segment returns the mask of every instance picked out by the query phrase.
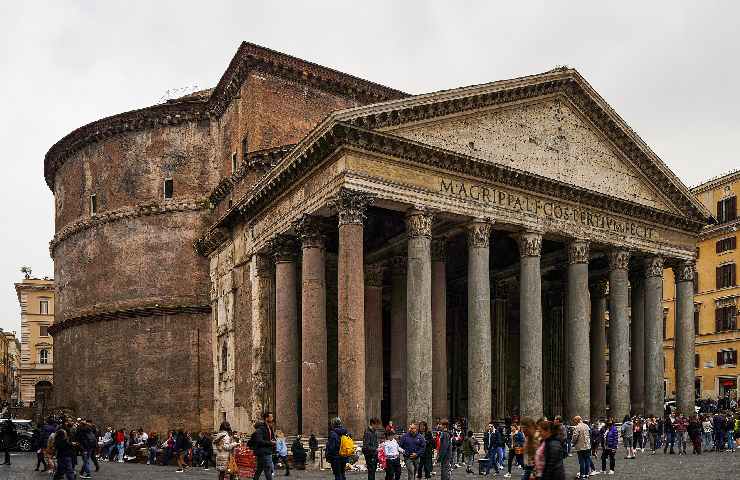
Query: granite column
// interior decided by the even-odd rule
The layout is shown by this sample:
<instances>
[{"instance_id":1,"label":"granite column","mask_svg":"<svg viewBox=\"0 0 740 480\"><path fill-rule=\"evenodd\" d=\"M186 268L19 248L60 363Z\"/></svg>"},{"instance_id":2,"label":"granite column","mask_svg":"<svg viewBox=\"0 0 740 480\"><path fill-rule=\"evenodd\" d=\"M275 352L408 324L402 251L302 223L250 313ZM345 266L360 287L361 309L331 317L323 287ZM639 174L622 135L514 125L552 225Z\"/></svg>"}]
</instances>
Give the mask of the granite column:
<instances>
[{"instance_id":1,"label":"granite column","mask_svg":"<svg viewBox=\"0 0 740 480\"><path fill-rule=\"evenodd\" d=\"M673 268L676 284L675 316L676 320L675 331L676 398L676 404L678 411L687 416L694 415L695 395L694 391L695 377L695 335L693 319L694 305L694 284L695 266L693 260L678 262Z\"/></svg>"},{"instance_id":2,"label":"granite column","mask_svg":"<svg viewBox=\"0 0 740 480\"><path fill-rule=\"evenodd\" d=\"M341 189L336 198L332 201L332 205L338 212L339 235L338 250L338 347L340 354L340 360L338 364L338 412L348 430L357 436L364 431L366 425L365 364L364 287L363 223L367 206L373 200L368 194L345 189Z\"/></svg>"},{"instance_id":3,"label":"granite column","mask_svg":"<svg viewBox=\"0 0 740 480\"><path fill-rule=\"evenodd\" d=\"M301 316L302 333L301 344L302 359L301 364L301 380L302 432L307 438L310 434L323 435L328 421L327 356L326 309L326 274L324 237L320 228L320 218L304 215L295 225L302 243L302 263Z\"/></svg>"},{"instance_id":4,"label":"granite column","mask_svg":"<svg viewBox=\"0 0 740 480\"><path fill-rule=\"evenodd\" d=\"M396 256L391 259L391 322L390 326L391 332L390 373L391 378L390 405L390 419L397 425L406 425L407 419L406 368L407 288L407 280L406 276L407 264L405 256Z\"/></svg>"},{"instance_id":5,"label":"granite column","mask_svg":"<svg viewBox=\"0 0 740 480\"><path fill-rule=\"evenodd\" d=\"M491 363L492 359L491 344L490 266L490 238L492 222L485 220L477 220L470 223L467 227L468 257L468 399L469 428L475 432L483 432L490 420L491 412Z\"/></svg>"},{"instance_id":6,"label":"granite column","mask_svg":"<svg viewBox=\"0 0 740 480\"><path fill-rule=\"evenodd\" d=\"M542 337L543 326L542 321L541 274L540 262L541 258L542 235L538 232L526 232L520 234L518 239L520 254L520 382L520 412L522 417L540 418L543 414Z\"/></svg>"},{"instance_id":7,"label":"granite column","mask_svg":"<svg viewBox=\"0 0 740 480\"><path fill-rule=\"evenodd\" d=\"M297 279L296 258L297 242L295 238L287 235L279 235L270 242L275 261L275 288L276 314L275 337L276 341L275 364L275 391L276 395L275 418L285 433L291 435L299 433L298 407L300 395L300 350L297 305Z\"/></svg>"},{"instance_id":8,"label":"granite column","mask_svg":"<svg viewBox=\"0 0 740 480\"><path fill-rule=\"evenodd\" d=\"M645 287L644 360L644 383L645 389L644 414L661 416L664 408L664 385L663 326L663 297L662 292L664 264L663 257L654 256L647 259L645 263L645 276L644 283Z\"/></svg>"},{"instance_id":9,"label":"granite column","mask_svg":"<svg viewBox=\"0 0 740 480\"><path fill-rule=\"evenodd\" d=\"M383 384L383 333L382 300L383 274L384 269L382 264L365 265L365 337L366 359L366 418L380 418Z\"/></svg>"},{"instance_id":10,"label":"granite column","mask_svg":"<svg viewBox=\"0 0 740 480\"><path fill-rule=\"evenodd\" d=\"M589 307L588 272L589 250L588 241L575 240L568 244L568 273L567 315L565 325L565 335L567 343L567 404L568 419L578 415L585 417L590 413L590 386Z\"/></svg>"},{"instance_id":11,"label":"granite column","mask_svg":"<svg viewBox=\"0 0 740 480\"><path fill-rule=\"evenodd\" d=\"M631 408L633 413L643 415L645 414L644 406L645 386L645 366L644 362L645 354L645 296L644 281L642 272L637 272L630 278L631 298L631 312L630 331L631 347L630 351L631 357L630 382Z\"/></svg>"},{"instance_id":12,"label":"granite column","mask_svg":"<svg viewBox=\"0 0 740 480\"><path fill-rule=\"evenodd\" d=\"M628 294L628 273L630 253L623 249L613 249L608 253L609 263L609 352L610 356L609 369L610 399L609 397L610 412L616 421L621 421L625 415L630 415L629 354L630 339L629 334Z\"/></svg>"},{"instance_id":13,"label":"granite column","mask_svg":"<svg viewBox=\"0 0 740 480\"><path fill-rule=\"evenodd\" d=\"M591 317L590 340L590 380L591 386L590 390L591 400L590 418L593 420L606 415L606 326L606 315L607 307L606 302L607 284L605 280L601 280L592 285L591 292Z\"/></svg>"},{"instance_id":14,"label":"granite column","mask_svg":"<svg viewBox=\"0 0 740 480\"><path fill-rule=\"evenodd\" d=\"M406 223L408 242L407 269L407 330L406 334L407 396L407 416L409 422L425 421L430 423L432 419L432 349L431 286L431 230L433 217L429 212L413 209L406 215Z\"/></svg>"},{"instance_id":15,"label":"granite column","mask_svg":"<svg viewBox=\"0 0 740 480\"><path fill-rule=\"evenodd\" d=\"M446 239L442 238L432 239L431 249L432 267L431 287L432 291L431 301L432 315L432 384L432 412L433 418L446 418L449 414L447 372L447 323L446 260Z\"/></svg>"}]
</instances>

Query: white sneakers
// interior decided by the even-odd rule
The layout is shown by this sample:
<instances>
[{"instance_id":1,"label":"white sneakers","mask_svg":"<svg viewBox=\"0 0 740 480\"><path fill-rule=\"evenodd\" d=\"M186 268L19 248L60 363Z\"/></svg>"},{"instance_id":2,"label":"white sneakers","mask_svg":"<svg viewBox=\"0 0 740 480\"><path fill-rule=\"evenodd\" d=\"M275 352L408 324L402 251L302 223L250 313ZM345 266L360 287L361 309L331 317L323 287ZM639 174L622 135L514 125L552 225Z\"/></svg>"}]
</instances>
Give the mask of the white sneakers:
<instances>
[{"instance_id":1,"label":"white sneakers","mask_svg":"<svg viewBox=\"0 0 740 480\"><path fill-rule=\"evenodd\" d=\"M613 475L615 472L613 470L609 470L608 474L611 475Z\"/></svg>"}]
</instances>

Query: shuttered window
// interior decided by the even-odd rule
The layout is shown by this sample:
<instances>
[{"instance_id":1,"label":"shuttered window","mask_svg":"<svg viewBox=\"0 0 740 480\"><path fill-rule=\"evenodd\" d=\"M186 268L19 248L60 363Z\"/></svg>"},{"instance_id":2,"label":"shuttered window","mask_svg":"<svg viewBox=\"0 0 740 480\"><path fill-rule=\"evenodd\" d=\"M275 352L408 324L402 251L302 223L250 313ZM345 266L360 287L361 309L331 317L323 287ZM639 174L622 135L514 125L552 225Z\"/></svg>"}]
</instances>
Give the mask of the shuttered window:
<instances>
[{"instance_id":1,"label":"shuttered window","mask_svg":"<svg viewBox=\"0 0 740 480\"><path fill-rule=\"evenodd\" d=\"M737 206L736 197L732 196L734 197L727 198L717 202L717 219L719 223L724 223L732 221L737 218Z\"/></svg>"},{"instance_id":2,"label":"shuttered window","mask_svg":"<svg viewBox=\"0 0 740 480\"><path fill-rule=\"evenodd\" d=\"M723 252L736 249L736 238L734 235L733 237L725 238L720 240L716 242L716 253L723 253Z\"/></svg>"},{"instance_id":3,"label":"shuttered window","mask_svg":"<svg viewBox=\"0 0 740 480\"><path fill-rule=\"evenodd\" d=\"M727 349L725 350L721 350L717 352L717 366L730 365L737 365L737 351L733 349Z\"/></svg>"},{"instance_id":4,"label":"shuttered window","mask_svg":"<svg viewBox=\"0 0 740 480\"><path fill-rule=\"evenodd\" d=\"M715 309L715 315L716 331L718 332L738 329L737 328L737 308L734 306L726 306Z\"/></svg>"},{"instance_id":5,"label":"shuttered window","mask_svg":"<svg viewBox=\"0 0 740 480\"><path fill-rule=\"evenodd\" d=\"M716 289L731 287L736 285L736 266L734 263L718 266L716 269Z\"/></svg>"}]
</instances>

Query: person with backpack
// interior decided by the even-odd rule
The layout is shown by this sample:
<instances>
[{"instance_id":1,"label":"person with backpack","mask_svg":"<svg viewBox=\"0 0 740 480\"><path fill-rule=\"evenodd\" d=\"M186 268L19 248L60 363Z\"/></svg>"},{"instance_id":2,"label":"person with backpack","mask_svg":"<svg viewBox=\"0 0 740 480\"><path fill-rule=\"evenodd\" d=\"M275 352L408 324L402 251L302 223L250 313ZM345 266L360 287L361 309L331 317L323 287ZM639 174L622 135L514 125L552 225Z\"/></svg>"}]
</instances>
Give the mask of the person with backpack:
<instances>
[{"instance_id":1,"label":"person with backpack","mask_svg":"<svg viewBox=\"0 0 740 480\"><path fill-rule=\"evenodd\" d=\"M87 423L83 421L80 424L77 430L77 442L79 443L82 455L82 471L79 478L87 479L91 478L91 456L94 455L95 448L97 447L97 439L94 432Z\"/></svg>"},{"instance_id":2,"label":"person with backpack","mask_svg":"<svg viewBox=\"0 0 740 480\"><path fill-rule=\"evenodd\" d=\"M629 416L627 414L623 420L621 427L621 434L625 449L626 449L626 455L625 459L635 459L635 451L633 443L633 424Z\"/></svg>"},{"instance_id":3,"label":"person with backpack","mask_svg":"<svg viewBox=\"0 0 740 480\"><path fill-rule=\"evenodd\" d=\"M347 453L348 447L343 447L342 443L352 442L350 433L343 427L341 419L338 416L331 420L331 428L326 445L326 457L331 466L335 480L346 480L345 473L347 462L351 455Z\"/></svg>"},{"instance_id":4,"label":"person with backpack","mask_svg":"<svg viewBox=\"0 0 740 480\"><path fill-rule=\"evenodd\" d=\"M363 436L362 452L366 463L368 475L368 480L375 480L375 474L377 470L378 462L379 431L382 431L382 422L377 418L371 418L367 428Z\"/></svg>"},{"instance_id":5,"label":"person with backpack","mask_svg":"<svg viewBox=\"0 0 740 480\"><path fill-rule=\"evenodd\" d=\"M263 421L259 422L254 425L255 429L250 438L247 445L253 452L256 458L256 468L254 476L254 480L258 480L261 473L264 473L266 480L272 480L273 469L272 455L276 445L276 441L272 430L273 416L271 412L267 412L263 414ZM222 460L228 463L228 453L232 448L236 446L236 443L231 444L231 448L227 442L221 450L214 440L217 451L217 470L226 472L226 465L219 469L219 453ZM220 429L230 435L231 430L229 424L224 422ZM224 455L224 451L228 452ZM223 480L222 476L219 480Z\"/></svg>"},{"instance_id":6,"label":"person with backpack","mask_svg":"<svg viewBox=\"0 0 740 480\"><path fill-rule=\"evenodd\" d=\"M479 443L473 435L473 431L469 430L463 442L462 447L464 457L464 461L466 466L466 473L473 473L472 467L474 460L479 448Z\"/></svg>"}]
</instances>

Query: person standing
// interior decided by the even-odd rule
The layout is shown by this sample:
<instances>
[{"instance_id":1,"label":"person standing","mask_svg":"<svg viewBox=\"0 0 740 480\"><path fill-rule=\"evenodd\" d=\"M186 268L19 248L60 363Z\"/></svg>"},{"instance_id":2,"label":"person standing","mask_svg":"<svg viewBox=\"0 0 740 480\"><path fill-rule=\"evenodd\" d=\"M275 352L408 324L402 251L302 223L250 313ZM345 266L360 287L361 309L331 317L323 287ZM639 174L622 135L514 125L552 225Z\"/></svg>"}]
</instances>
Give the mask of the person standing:
<instances>
[{"instance_id":1,"label":"person standing","mask_svg":"<svg viewBox=\"0 0 740 480\"><path fill-rule=\"evenodd\" d=\"M701 454L702 452L701 435L702 427L698 417L695 415L690 418L687 431L692 444L693 450L693 454Z\"/></svg>"},{"instance_id":2,"label":"person standing","mask_svg":"<svg viewBox=\"0 0 740 480\"><path fill-rule=\"evenodd\" d=\"M16 428L11 419L7 417L0 426L0 439L4 452L4 460L3 465L10 465L11 461L9 451L11 447L15 445L16 439Z\"/></svg>"},{"instance_id":3,"label":"person standing","mask_svg":"<svg viewBox=\"0 0 740 480\"><path fill-rule=\"evenodd\" d=\"M440 430L439 437L439 449L437 458L437 462L441 465L441 474L440 476L441 480L450 480L452 456L453 456L452 449L452 442L449 430L449 421L446 419L441 419L438 429Z\"/></svg>"},{"instance_id":4,"label":"person standing","mask_svg":"<svg viewBox=\"0 0 740 480\"><path fill-rule=\"evenodd\" d=\"M341 438L346 435L351 438L350 434L343 426L340 417L335 417L331 423L331 429L326 446L326 457L331 466L335 480L345 480L345 476L346 466L348 458L340 455Z\"/></svg>"},{"instance_id":5,"label":"person standing","mask_svg":"<svg viewBox=\"0 0 740 480\"><path fill-rule=\"evenodd\" d=\"M97 440L95 435L88 424L83 421L78 428L77 433L77 441L80 447L82 455L82 470L79 478L86 479L91 478L91 458L94 454L95 449L97 445Z\"/></svg>"},{"instance_id":6,"label":"person standing","mask_svg":"<svg viewBox=\"0 0 740 480\"><path fill-rule=\"evenodd\" d=\"M368 480L375 480L375 476L378 464L378 451L379 443L378 430L382 425L379 419L375 418L371 418L367 428L363 436L362 452L366 463L368 475Z\"/></svg>"},{"instance_id":7,"label":"person standing","mask_svg":"<svg viewBox=\"0 0 740 480\"><path fill-rule=\"evenodd\" d=\"M75 454L73 446L69 439L69 433L63 428L59 428L54 435L54 449L56 453L57 461L57 467L53 479L56 480L63 478L66 480L74 480L75 478L74 464Z\"/></svg>"},{"instance_id":8,"label":"person standing","mask_svg":"<svg viewBox=\"0 0 740 480\"><path fill-rule=\"evenodd\" d=\"M675 430L679 448L679 455L686 455L686 449L689 438L688 435L688 426L689 422L682 412L678 412L678 415L674 422Z\"/></svg>"},{"instance_id":9,"label":"person standing","mask_svg":"<svg viewBox=\"0 0 740 480\"><path fill-rule=\"evenodd\" d=\"M585 479L589 477L591 448L590 429L582 420L580 416L573 417L574 426L572 444L577 454L579 465L579 474L577 478ZM558 429L558 435L560 432L559 425L555 422L554 424Z\"/></svg>"},{"instance_id":10,"label":"person standing","mask_svg":"<svg viewBox=\"0 0 740 480\"><path fill-rule=\"evenodd\" d=\"M272 456L276 443L272 428L272 424L274 418L271 412L265 412L262 417L264 421L254 424L255 429L250 438L247 445L254 453L256 458L256 468L254 476L254 480L258 480L260 475L264 472L265 480L272 480L274 467L273 466ZM219 460L218 446L214 440L217 450L217 469ZM229 432L230 432L230 425L226 424ZM235 442L231 448L236 446ZM222 423L222 430L224 425ZM226 459L228 462L228 455Z\"/></svg>"},{"instance_id":11,"label":"person standing","mask_svg":"<svg viewBox=\"0 0 740 480\"><path fill-rule=\"evenodd\" d=\"M526 439L524 433L520 430L518 425L514 424L511 426L510 441L511 446L509 453L507 471L503 476L507 478L511 477L512 463L515 459L520 468L524 468L524 445Z\"/></svg>"},{"instance_id":12,"label":"person standing","mask_svg":"<svg viewBox=\"0 0 740 480\"><path fill-rule=\"evenodd\" d=\"M608 474L614 474L615 466L615 455L618 448L619 438L619 434L612 418L609 418L603 429L603 448L601 457L602 467L602 473L607 474L606 465L607 458L609 458L609 469Z\"/></svg>"},{"instance_id":13,"label":"person standing","mask_svg":"<svg viewBox=\"0 0 740 480\"><path fill-rule=\"evenodd\" d=\"M428 424L424 421L419 423L419 434L423 436L425 443L424 452L420 459L419 468L417 471L417 477L418 479L422 478L422 472L427 480L431 478L433 467L433 459L435 444L434 438L429 428Z\"/></svg>"},{"instance_id":14,"label":"person standing","mask_svg":"<svg viewBox=\"0 0 740 480\"><path fill-rule=\"evenodd\" d=\"M424 437L418 433L418 428L416 423L411 423L409 427L409 431L403 435L399 444L403 452L407 473L407 480L413 480L419 467L420 459L424 453L426 444Z\"/></svg>"},{"instance_id":15,"label":"person standing","mask_svg":"<svg viewBox=\"0 0 740 480\"><path fill-rule=\"evenodd\" d=\"M185 456L189 449L192 448L192 443L190 439L183 429L179 429L176 436L175 441L175 446L176 458L178 466L177 472L183 472L189 468L185 460Z\"/></svg>"},{"instance_id":16,"label":"person standing","mask_svg":"<svg viewBox=\"0 0 740 480\"><path fill-rule=\"evenodd\" d=\"M386 480L400 480L401 472L400 455L404 453L403 449L399 445L396 439L395 430L385 429L385 440L380 447L383 449L386 465Z\"/></svg>"},{"instance_id":17,"label":"person standing","mask_svg":"<svg viewBox=\"0 0 740 480\"><path fill-rule=\"evenodd\" d=\"M724 451L725 436L724 438L725 428L725 417L718 412L713 416L712 425L715 438L714 448L716 452Z\"/></svg>"},{"instance_id":18,"label":"person standing","mask_svg":"<svg viewBox=\"0 0 740 480\"><path fill-rule=\"evenodd\" d=\"M668 414L664 420L663 426L664 434L664 455L669 447L670 449L669 454L675 454L674 450L676 429L675 431L675 418L672 414Z\"/></svg>"},{"instance_id":19,"label":"person standing","mask_svg":"<svg viewBox=\"0 0 740 480\"><path fill-rule=\"evenodd\" d=\"M125 437L124 430L120 429L115 432L114 437L114 442L116 449L117 454L116 458L118 463L123 463L124 461Z\"/></svg>"},{"instance_id":20,"label":"person standing","mask_svg":"<svg viewBox=\"0 0 740 480\"><path fill-rule=\"evenodd\" d=\"M562 424L551 422L544 422L547 426L548 432L544 442L544 465L541 477L541 480L565 480L565 472L563 463L563 459L567 456L563 448L563 442L560 436L562 429Z\"/></svg>"},{"instance_id":21,"label":"person standing","mask_svg":"<svg viewBox=\"0 0 740 480\"><path fill-rule=\"evenodd\" d=\"M655 416L651 414L648 419L646 423L647 432L648 432L651 454L655 455L658 443L658 424Z\"/></svg>"},{"instance_id":22,"label":"person standing","mask_svg":"<svg viewBox=\"0 0 740 480\"><path fill-rule=\"evenodd\" d=\"M310 454L311 463L315 463L316 461L316 453L319 447L317 438L316 437L314 433L311 433L309 438L309 442L308 442Z\"/></svg>"},{"instance_id":23,"label":"person standing","mask_svg":"<svg viewBox=\"0 0 740 480\"><path fill-rule=\"evenodd\" d=\"M288 461L288 448L285 436L281 430L277 430L275 436L276 434L276 450L278 462L278 466L282 464L286 470L285 476L290 476L290 467Z\"/></svg>"},{"instance_id":24,"label":"person standing","mask_svg":"<svg viewBox=\"0 0 740 480\"><path fill-rule=\"evenodd\" d=\"M711 450L713 437L712 433L712 424L708 415L704 415L702 418L702 439L703 443L702 447L705 452Z\"/></svg>"},{"instance_id":25,"label":"person standing","mask_svg":"<svg viewBox=\"0 0 740 480\"><path fill-rule=\"evenodd\" d=\"M534 476L535 460L537 450L540 442L538 437L537 426L531 418L526 417L521 420L521 427L525 436L524 457L525 462L522 476L522 480L528 480L529 478Z\"/></svg>"},{"instance_id":26,"label":"person standing","mask_svg":"<svg viewBox=\"0 0 740 480\"><path fill-rule=\"evenodd\" d=\"M633 425L631 420L628 415L624 417L623 422L621 426L621 434L625 449L626 449L626 455L625 459L635 459L635 454L633 440Z\"/></svg>"}]
</instances>

